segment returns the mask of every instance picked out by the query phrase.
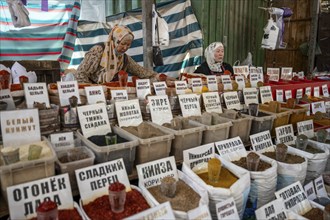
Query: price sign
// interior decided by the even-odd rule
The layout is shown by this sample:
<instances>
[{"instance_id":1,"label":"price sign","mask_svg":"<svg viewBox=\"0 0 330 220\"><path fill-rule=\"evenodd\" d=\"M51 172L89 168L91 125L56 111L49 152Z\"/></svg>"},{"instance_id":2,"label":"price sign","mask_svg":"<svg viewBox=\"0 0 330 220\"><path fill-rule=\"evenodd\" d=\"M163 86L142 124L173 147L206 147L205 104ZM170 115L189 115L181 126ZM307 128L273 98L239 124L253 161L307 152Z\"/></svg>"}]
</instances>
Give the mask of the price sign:
<instances>
[{"instance_id":1,"label":"price sign","mask_svg":"<svg viewBox=\"0 0 330 220\"><path fill-rule=\"evenodd\" d=\"M189 220L201 220L212 219L212 217L210 213L208 205L204 205L206 204L199 206L198 207L187 212Z\"/></svg>"},{"instance_id":2,"label":"price sign","mask_svg":"<svg viewBox=\"0 0 330 220\"><path fill-rule=\"evenodd\" d=\"M311 103L312 113L313 114L314 114L319 111L319 112L326 113L325 104L325 102L323 101L318 101L320 102L315 102Z\"/></svg>"},{"instance_id":3,"label":"price sign","mask_svg":"<svg viewBox=\"0 0 330 220\"><path fill-rule=\"evenodd\" d=\"M175 219L175 217L171 206L169 201L162 203L144 211L140 212L139 213L124 219L125 220L152 220L150 219L155 220L171 219Z\"/></svg>"},{"instance_id":4,"label":"price sign","mask_svg":"<svg viewBox=\"0 0 330 220\"><path fill-rule=\"evenodd\" d=\"M217 81L216 76L210 75L212 76L207 76L207 82L208 90L211 91L218 91L218 85Z\"/></svg>"},{"instance_id":5,"label":"price sign","mask_svg":"<svg viewBox=\"0 0 330 220\"><path fill-rule=\"evenodd\" d=\"M252 149L257 152L263 153L264 152L270 151L274 151L274 146L271 137L270 131L268 130L263 132L262 132L252 135L250 135L250 141L252 145Z\"/></svg>"},{"instance_id":6,"label":"price sign","mask_svg":"<svg viewBox=\"0 0 330 220\"><path fill-rule=\"evenodd\" d=\"M153 84L156 95L166 95L166 90L167 86L165 82L154 82Z\"/></svg>"},{"instance_id":7,"label":"price sign","mask_svg":"<svg viewBox=\"0 0 330 220\"><path fill-rule=\"evenodd\" d=\"M309 138L313 138L314 136L314 131L313 120L307 120L305 121L297 122L297 128L299 136L301 134L307 135L306 136Z\"/></svg>"},{"instance_id":8,"label":"price sign","mask_svg":"<svg viewBox=\"0 0 330 220\"><path fill-rule=\"evenodd\" d=\"M239 75L244 77L248 77L249 73L249 66L247 65L243 66L233 66L234 74L235 75Z\"/></svg>"},{"instance_id":9,"label":"price sign","mask_svg":"<svg viewBox=\"0 0 330 220\"><path fill-rule=\"evenodd\" d=\"M216 211L218 219L226 220L239 219L240 219L239 215L237 211L236 204L232 196L229 198L216 204Z\"/></svg>"},{"instance_id":10,"label":"price sign","mask_svg":"<svg viewBox=\"0 0 330 220\"><path fill-rule=\"evenodd\" d=\"M27 107L28 108L33 108L34 102L45 103L46 107L49 108L50 108L50 106L47 88L46 83L24 83L24 90Z\"/></svg>"},{"instance_id":11,"label":"price sign","mask_svg":"<svg viewBox=\"0 0 330 220\"><path fill-rule=\"evenodd\" d=\"M318 87L314 87L314 97L320 97L320 87L316 86Z\"/></svg>"},{"instance_id":12,"label":"price sign","mask_svg":"<svg viewBox=\"0 0 330 220\"><path fill-rule=\"evenodd\" d=\"M291 90L285 90L285 96L286 100L287 100L291 98L292 98L292 94Z\"/></svg>"},{"instance_id":13,"label":"price sign","mask_svg":"<svg viewBox=\"0 0 330 220\"><path fill-rule=\"evenodd\" d=\"M259 73L250 73L250 79L251 87L256 88L257 88L257 84L259 80Z\"/></svg>"},{"instance_id":14,"label":"price sign","mask_svg":"<svg viewBox=\"0 0 330 220\"><path fill-rule=\"evenodd\" d=\"M148 79L137 79L136 82L136 90L138 99L145 99L148 94L151 94L150 80Z\"/></svg>"},{"instance_id":15,"label":"price sign","mask_svg":"<svg viewBox=\"0 0 330 220\"><path fill-rule=\"evenodd\" d=\"M185 94L185 92L188 88L187 83L186 81L175 81L176 94Z\"/></svg>"},{"instance_id":16,"label":"price sign","mask_svg":"<svg viewBox=\"0 0 330 220\"><path fill-rule=\"evenodd\" d=\"M164 95L160 96L148 96L148 99L149 105L152 121L153 122L159 125L161 125L165 123L171 123L171 121L173 118L169 101L167 95Z\"/></svg>"},{"instance_id":17,"label":"price sign","mask_svg":"<svg viewBox=\"0 0 330 220\"><path fill-rule=\"evenodd\" d=\"M264 87L260 87L260 91L261 99L262 104L267 103L271 101L273 101L273 95L272 97L271 87L269 86L262 86Z\"/></svg>"},{"instance_id":18,"label":"price sign","mask_svg":"<svg viewBox=\"0 0 330 220\"><path fill-rule=\"evenodd\" d=\"M215 150L214 143L210 143L210 144L203 145L198 147L187 149L189 150L184 150L183 153L184 163L190 167L191 169L197 165L201 163L208 162L208 160L215 157Z\"/></svg>"},{"instance_id":19,"label":"price sign","mask_svg":"<svg viewBox=\"0 0 330 220\"><path fill-rule=\"evenodd\" d=\"M311 200L313 200L317 198L314 187L314 182L312 181L310 182L304 186L304 189L308 199Z\"/></svg>"},{"instance_id":20,"label":"price sign","mask_svg":"<svg viewBox=\"0 0 330 220\"><path fill-rule=\"evenodd\" d=\"M323 177L321 174L319 177L314 180L315 190L316 190L316 194L321 197L325 197L328 198L328 196L327 192L325 188Z\"/></svg>"},{"instance_id":21,"label":"price sign","mask_svg":"<svg viewBox=\"0 0 330 220\"><path fill-rule=\"evenodd\" d=\"M116 111L118 123L120 127L122 127L137 126L143 122L139 101L137 99L131 100L117 102L115 104Z\"/></svg>"},{"instance_id":22,"label":"price sign","mask_svg":"<svg viewBox=\"0 0 330 220\"><path fill-rule=\"evenodd\" d=\"M60 133L50 134L50 140L54 148L58 149L69 148L75 147L74 146L74 139L73 132L63 132L65 133Z\"/></svg>"},{"instance_id":23,"label":"price sign","mask_svg":"<svg viewBox=\"0 0 330 220\"><path fill-rule=\"evenodd\" d=\"M11 219L31 219L37 216L36 210L40 204L46 200L50 200L56 202L59 209L73 209L73 202L70 184L69 177L67 173L64 174L25 183L8 187L7 190L9 209Z\"/></svg>"},{"instance_id":24,"label":"price sign","mask_svg":"<svg viewBox=\"0 0 330 220\"><path fill-rule=\"evenodd\" d=\"M325 85L322 85L322 92L324 97L329 97L329 92L327 84L323 84Z\"/></svg>"},{"instance_id":25,"label":"price sign","mask_svg":"<svg viewBox=\"0 0 330 220\"><path fill-rule=\"evenodd\" d=\"M1 111L0 113L1 125L3 144L4 147L13 146L18 146L31 143L36 142L41 140L40 129L38 109L25 109L23 110Z\"/></svg>"},{"instance_id":26,"label":"price sign","mask_svg":"<svg viewBox=\"0 0 330 220\"><path fill-rule=\"evenodd\" d=\"M86 97L87 95L87 100L88 104L92 104L101 103L101 102L106 103L105 95L104 94L103 87L101 86L87 86L89 87L85 87Z\"/></svg>"},{"instance_id":27,"label":"price sign","mask_svg":"<svg viewBox=\"0 0 330 220\"><path fill-rule=\"evenodd\" d=\"M61 82L57 82L57 86L59 95L60 103L61 106L66 106L70 105L69 100L72 96L74 96L78 98L78 104L81 104L80 96L79 94L78 85L77 81L65 81Z\"/></svg>"},{"instance_id":28,"label":"price sign","mask_svg":"<svg viewBox=\"0 0 330 220\"><path fill-rule=\"evenodd\" d=\"M299 74L298 75L299 79L304 79L304 73L305 72L301 71L297 73Z\"/></svg>"},{"instance_id":29,"label":"price sign","mask_svg":"<svg viewBox=\"0 0 330 220\"><path fill-rule=\"evenodd\" d=\"M281 198L283 199L285 208L301 215L312 208L305 193L301 184L299 181L296 182L288 186L283 188L275 193L275 195L277 199Z\"/></svg>"},{"instance_id":30,"label":"price sign","mask_svg":"<svg viewBox=\"0 0 330 220\"><path fill-rule=\"evenodd\" d=\"M249 70L250 71L250 75L253 73L258 73L257 68L253 66L251 66Z\"/></svg>"},{"instance_id":31,"label":"price sign","mask_svg":"<svg viewBox=\"0 0 330 220\"><path fill-rule=\"evenodd\" d=\"M6 110L15 110L15 104L9 89L3 89L1 90L0 91L0 100L7 103L7 107Z\"/></svg>"},{"instance_id":32,"label":"price sign","mask_svg":"<svg viewBox=\"0 0 330 220\"><path fill-rule=\"evenodd\" d=\"M306 87L305 90L305 94L309 96L311 96L311 87Z\"/></svg>"},{"instance_id":33,"label":"price sign","mask_svg":"<svg viewBox=\"0 0 330 220\"><path fill-rule=\"evenodd\" d=\"M297 99L301 99L303 96L303 89L297 89L296 93L296 97Z\"/></svg>"},{"instance_id":34,"label":"price sign","mask_svg":"<svg viewBox=\"0 0 330 220\"><path fill-rule=\"evenodd\" d=\"M286 125L278 127L275 128L276 136L277 143L284 143L290 145L295 143L295 136L294 136L292 124L288 124L290 125Z\"/></svg>"},{"instance_id":35,"label":"price sign","mask_svg":"<svg viewBox=\"0 0 330 220\"><path fill-rule=\"evenodd\" d=\"M146 163L137 165L137 171L139 179L144 186L144 187L149 188L153 186L156 186L161 184L161 179L165 177L170 176L178 180L178 176L175 159L174 156L173 156L165 158Z\"/></svg>"},{"instance_id":36,"label":"price sign","mask_svg":"<svg viewBox=\"0 0 330 220\"><path fill-rule=\"evenodd\" d=\"M293 68L291 67L282 67L281 70L281 79L286 80L292 80L292 72Z\"/></svg>"},{"instance_id":37,"label":"price sign","mask_svg":"<svg viewBox=\"0 0 330 220\"><path fill-rule=\"evenodd\" d=\"M128 100L128 97L127 90L111 90L111 99L115 101L123 101Z\"/></svg>"},{"instance_id":38,"label":"price sign","mask_svg":"<svg viewBox=\"0 0 330 220\"><path fill-rule=\"evenodd\" d=\"M221 79L222 83L224 86L224 90L230 90L234 89L232 87L231 79L229 75L221 75Z\"/></svg>"},{"instance_id":39,"label":"price sign","mask_svg":"<svg viewBox=\"0 0 330 220\"><path fill-rule=\"evenodd\" d=\"M281 102L283 102L283 90L280 90L276 89L276 101Z\"/></svg>"},{"instance_id":40,"label":"price sign","mask_svg":"<svg viewBox=\"0 0 330 220\"><path fill-rule=\"evenodd\" d=\"M245 88L245 81L244 76L235 76L235 81L236 81L238 85L238 89L241 90L244 88Z\"/></svg>"},{"instance_id":41,"label":"price sign","mask_svg":"<svg viewBox=\"0 0 330 220\"><path fill-rule=\"evenodd\" d=\"M202 93L203 101L206 112L212 113L210 112L222 113L222 109L220 100L219 93L217 92L208 92L206 93Z\"/></svg>"},{"instance_id":42,"label":"price sign","mask_svg":"<svg viewBox=\"0 0 330 220\"><path fill-rule=\"evenodd\" d=\"M279 219L284 220L288 219L288 215L285 208L283 204L283 200L281 199L277 199L261 207L255 211L256 217L257 220L270 220Z\"/></svg>"},{"instance_id":43,"label":"price sign","mask_svg":"<svg viewBox=\"0 0 330 220\"><path fill-rule=\"evenodd\" d=\"M104 135L112 131L111 130L111 129L107 112L105 103L100 103L98 104L80 106L77 108L78 112L79 119L83 135L87 138L94 135Z\"/></svg>"},{"instance_id":44,"label":"price sign","mask_svg":"<svg viewBox=\"0 0 330 220\"><path fill-rule=\"evenodd\" d=\"M277 82L279 81L280 73L280 69L278 68L267 68L267 75L269 75L269 80L272 81L277 81Z\"/></svg>"},{"instance_id":45,"label":"price sign","mask_svg":"<svg viewBox=\"0 0 330 220\"><path fill-rule=\"evenodd\" d=\"M215 142L215 145L219 153L220 157L228 160L231 161L239 160L241 157L245 157L247 154L246 150L242 141L241 140L240 136L233 138L217 142Z\"/></svg>"},{"instance_id":46,"label":"price sign","mask_svg":"<svg viewBox=\"0 0 330 220\"><path fill-rule=\"evenodd\" d=\"M182 95L178 95L179 99L179 101L183 117L195 116L199 116L201 115L201 111L199 99L200 99L200 95L194 94L184 94Z\"/></svg>"},{"instance_id":47,"label":"price sign","mask_svg":"<svg viewBox=\"0 0 330 220\"><path fill-rule=\"evenodd\" d=\"M240 110L241 108L240 102L238 96L237 92L235 91L231 92L226 92L223 94L225 102L227 109L235 109Z\"/></svg>"},{"instance_id":48,"label":"price sign","mask_svg":"<svg viewBox=\"0 0 330 220\"><path fill-rule=\"evenodd\" d=\"M75 170L75 173L79 189L81 199L83 204L87 204L95 199L104 195L108 195L108 189L109 185L116 182L120 182L126 186L126 191L130 191L131 189L124 162L122 158L115 160L88 167Z\"/></svg>"},{"instance_id":49,"label":"price sign","mask_svg":"<svg viewBox=\"0 0 330 220\"><path fill-rule=\"evenodd\" d=\"M243 94L245 105L247 106L252 103L259 103L258 96L258 90L255 88L244 88L243 90Z\"/></svg>"},{"instance_id":50,"label":"price sign","mask_svg":"<svg viewBox=\"0 0 330 220\"><path fill-rule=\"evenodd\" d=\"M202 85L203 87L202 83L202 79L200 78L194 78L191 80L192 88L193 92L196 93L201 93L202 91Z\"/></svg>"}]
</instances>

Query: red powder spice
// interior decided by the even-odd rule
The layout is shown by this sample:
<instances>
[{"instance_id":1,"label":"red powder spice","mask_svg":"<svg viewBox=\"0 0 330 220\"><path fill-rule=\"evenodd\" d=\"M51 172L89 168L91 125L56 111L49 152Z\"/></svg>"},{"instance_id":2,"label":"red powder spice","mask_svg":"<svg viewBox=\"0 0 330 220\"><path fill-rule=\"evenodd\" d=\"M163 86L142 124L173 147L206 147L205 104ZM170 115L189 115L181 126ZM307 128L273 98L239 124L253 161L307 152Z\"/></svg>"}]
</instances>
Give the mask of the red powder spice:
<instances>
[{"instance_id":1,"label":"red powder spice","mask_svg":"<svg viewBox=\"0 0 330 220\"><path fill-rule=\"evenodd\" d=\"M48 200L49 201L45 201L41 203L37 209L38 212L47 212L52 210L56 208L57 208L57 204L55 202Z\"/></svg>"},{"instance_id":2,"label":"red powder spice","mask_svg":"<svg viewBox=\"0 0 330 220\"><path fill-rule=\"evenodd\" d=\"M69 220L67 219L74 220L83 220L78 211L76 210L78 209L66 209L62 210L58 210L58 220ZM34 219L30 219L33 220L37 220L37 218L32 218Z\"/></svg>"},{"instance_id":3,"label":"red powder spice","mask_svg":"<svg viewBox=\"0 0 330 220\"><path fill-rule=\"evenodd\" d=\"M126 188L125 185L119 182L114 182L116 183L112 183L111 186L110 184L108 189L111 191L118 192L124 190Z\"/></svg>"}]
</instances>

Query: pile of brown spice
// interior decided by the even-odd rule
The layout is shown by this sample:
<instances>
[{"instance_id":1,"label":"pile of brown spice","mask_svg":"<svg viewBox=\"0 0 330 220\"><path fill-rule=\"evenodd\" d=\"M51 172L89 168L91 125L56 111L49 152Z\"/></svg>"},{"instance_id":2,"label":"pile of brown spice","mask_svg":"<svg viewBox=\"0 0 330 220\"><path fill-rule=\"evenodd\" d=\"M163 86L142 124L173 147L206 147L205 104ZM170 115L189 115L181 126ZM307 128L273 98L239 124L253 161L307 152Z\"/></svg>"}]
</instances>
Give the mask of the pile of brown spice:
<instances>
[{"instance_id":1,"label":"pile of brown spice","mask_svg":"<svg viewBox=\"0 0 330 220\"><path fill-rule=\"evenodd\" d=\"M304 162L305 160L304 158L297 155L290 154L288 153L284 162L284 163L291 164L299 164ZM276 160L276 153L274 152L265 152L262 154L272 159Z\"/></svg>"},{"instance_id":2,"label":"pile of brown spice","mask_svg":"<svg viewBox=\"0 0 330 220\"><path fill-rule=\"evenodd\" d=\"M323 211L321 209L317 208L312 208L312 209L303 215L303 217L307 218L308 219L312 220L321 219L319 220L323 219Z\"/></svg>"},{"instance_id":3,"label":"pile of brown spice","mask_svg":"<svg viewBox=\"0 0 330 220\"><path fill-rule=\"evenodd\" d=\"M270 168L271 168L271 164L268 163L262 160L260 160L257 171L259 172L264 171ZM243 158L239 158L241 159L236 161L230 161L233 163L245 169L249 169L247 167L247 161L246 157L241 157Z\"/></svg>"}]
</instances>

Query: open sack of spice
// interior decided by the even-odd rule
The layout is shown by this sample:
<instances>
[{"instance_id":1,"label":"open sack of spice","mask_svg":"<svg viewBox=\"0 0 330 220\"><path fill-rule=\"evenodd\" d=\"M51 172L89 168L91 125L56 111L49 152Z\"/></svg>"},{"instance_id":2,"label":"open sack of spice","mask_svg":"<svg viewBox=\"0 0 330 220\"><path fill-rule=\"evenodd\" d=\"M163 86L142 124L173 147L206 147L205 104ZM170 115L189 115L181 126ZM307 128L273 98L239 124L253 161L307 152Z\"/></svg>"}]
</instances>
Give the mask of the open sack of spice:
<instances>
[{"instance_id":1,"label":"open sack of spice","mask_svg":"<svg viewBox=\"0 0 330 220\"><path fill-rule=\"evenodd\" d=\"M309 137L309 141L308 141L310 146L323 149L327 148L330 152L330 135L329 131L323 129L316 131L314 137ZM330 160L328 157L327 164L325 170L328 171L330 171Z\"/></svg>"},{"instance_id":2,"label":"open sack of spice","mask_svg":"<svg viewBox=\"0 0 330 220\"><path fill-rule=\"evenodd\" d=\"M142 139L145 139L157 137L165 135L167 135L168 134L159 129L154 127L152 123L144 122L143 122L136 126L122 127L122 129Z\"/></svg>"},{"instance_id":3,"label":"open sack of spice","mask_svg":"<svg viewBox=\"0 0 330 220\"><path fill-rule=\"evenodd\" d=\"M176 217L176 219L188 219L188 211L192 210L204 205L208 205L208 193L186 175L176 169L176 165L174 157L168 157L143 164L137 165L137 170L139 178L139 186L146 197L152 204L157 205L169 201Z\"/></svg>"},{"instance_id":4,"label":"open sack of spice","mask_svg":"<svg viewBox=\"0 0 330 220\"><path fill-rule=\"evenodd\" d=\"M249 171L237 166L215 154L214 142L210 144L204 145L184 151L184 162L182 165L182 170L185 174L196 182L200 186L208 192L209 198L209 206L212 218L216 219L217 217L216 204L231 197L234 199L240 218L242 218L250 190L250 175Z\"/></svg>"}]
</instances>

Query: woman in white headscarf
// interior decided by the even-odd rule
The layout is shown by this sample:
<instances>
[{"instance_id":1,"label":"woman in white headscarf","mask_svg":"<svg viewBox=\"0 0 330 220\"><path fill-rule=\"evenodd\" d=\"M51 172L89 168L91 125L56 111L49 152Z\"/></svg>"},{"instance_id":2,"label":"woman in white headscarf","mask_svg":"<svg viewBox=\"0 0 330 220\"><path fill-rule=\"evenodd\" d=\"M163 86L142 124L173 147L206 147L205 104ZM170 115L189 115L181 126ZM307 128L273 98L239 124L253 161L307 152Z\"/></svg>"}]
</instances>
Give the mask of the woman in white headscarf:
<instances>
[{"instance_id":1,"label":"woman in white headscarf","mask_svg":"<svg viewBox=\"0 0 330 220\"><path fill-rule=\"evenodd\" d=\"M222 43L220 42L212 42L205 50L204 55L206 59L206 61L201 64L194 72L197 73L201 73L207 75L217 75L217 76L226 74L231 75L233 74L233 69L231 65L227 63L223 62L224 54L224 47Z\"/></svg>"},{"instance_id":2,"label":"woman in white headscarf","mask_svg":"<svg viewBox=\"0 0 330 220\"><path fill-rule=\"evenodd\" d=\"M113 81L118 81L118 73L121 69L125 71L140 78L151 78L155 81L158 81L159 73L144 68L135 62L130 56L125 53L130 47L132 43L134 38L133 34L129 28L125 26L115 25L109 35L107 42L104 43L104 45L96 45L91 48L86 54L83 60L79 66L75 75L76 80L81 83L103 83Z\"/></svg>"}]
</instances>

